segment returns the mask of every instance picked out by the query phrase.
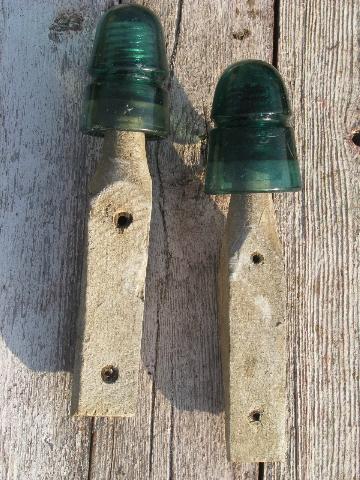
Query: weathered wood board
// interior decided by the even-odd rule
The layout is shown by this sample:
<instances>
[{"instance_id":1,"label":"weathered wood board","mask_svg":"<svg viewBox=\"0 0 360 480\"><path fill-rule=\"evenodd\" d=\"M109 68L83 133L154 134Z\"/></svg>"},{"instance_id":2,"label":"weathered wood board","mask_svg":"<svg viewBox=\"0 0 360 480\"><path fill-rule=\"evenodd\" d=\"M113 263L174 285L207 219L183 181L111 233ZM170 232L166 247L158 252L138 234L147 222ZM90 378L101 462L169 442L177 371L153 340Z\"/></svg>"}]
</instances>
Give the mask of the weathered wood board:
<instances>
[{"instance_id":1,"label":"weathered wood board","mask_svg":"<svg viewBox=\"0 0 360 480\"><path fill-rule=\"evenodd\" d=\"M129 417L135 415L138 398L138 376L144 311L145 281L148 253L148 243L152 198L152 187L145 147L145 135L140 132L122 132L110 131L105 133L102 157L95 174L89 185L89 203L87 215L81 295L77 332L76 359L74 369L72 410L76 415Z\"/></svg>"},{"instance_id":2,"label":"weathered wood board","mask_svg":"<svg viewBox=\"0 0 360 480\"><path fill-rule=\"evenodd\" d=\"M231 195L221 253L219 280L219 318L226 419L225 428L229 457L233 462L257 462L284 461L286 450L285 423L286 417L286 339L285 304L285 280L282 250L277 231L272 198L272 194L255 194L251 195Z\"/></svg>"},{"instance_id":3,"label":"weathered wood board","mask_svg":"<svg viewBox=\"0 0 360 480\"><path fill-rule=\"evenodd\" d=\"M289 336L290 345L288 375L290 449L286 465L265 469L266 478L299 479L327 479L356 480L360 478L360 430L359 426L360 402L359 321L360 293L359 270L359 227L360 149L351 142L351 132L360 126L359 104L360 84L359 2L350 0L301 1L281 2L279 22L278 66L288 86L293 105L298 152L302 165L304 185L303 192L290 197L285 195L276 196L279 224L285 256L287 280Z\"/></svg>"},{"instance_id":4,"label":"weathered wood board","mask_svg":"<svg viewBox=\"0 0 360 480\"><path fill-rule=\"evenodd\" d=\"M100 143L78 133L81 101L96 20L114 2L102 0L32 0L3 0L0 5L3 136L0 142L2 165L0 208L1 333L0 348L0 477L7 480L70 479L208 479L358 480L359 476L359 265L359 149L350 142L351 131L359 126L358 2L354 0L274 2L270 0L181 0L177 1L151 0L143 2L159 14L164 26L171 71L172 138L149 146L148 154L154 186L138 412L133 419L80 419L69 416L76 324L79 302L87 183L100 157ZM294 107L295 129L304 176L304 193L274 196L286 264L289 355L288 383L289 405L289 450L286 464L232 465L226 461L222 383L217 328L216 286L220 244L228 202L225 198L212 199L203 195L202 184L211 102L217 78L227 64L243 58L272 59L278 33L280 37L274 56L286 81Z\"/></svg>"},{"instance_id":5,"label":"weathered wood board","mask_svg":"<svg viewBox=\"0 0 360 480\"><path fill-rule=\"evenodd\" d=\"M0 478L8 480L24 480L58 478L86 479L88 474L91 427L91 419L74 419L70 416L71 376L73 365L75 326L78 307L81 272L86 182L90 164L99 156L93 142L79 135L80 104L86 71L85 67L91 46L89 42L97 18L106 3L98 0L83 2L5 0L0 5L1 39L1 175L0 265L1 279L0 297L1 320L0 355Z\"/></svg>"}]
</instances>

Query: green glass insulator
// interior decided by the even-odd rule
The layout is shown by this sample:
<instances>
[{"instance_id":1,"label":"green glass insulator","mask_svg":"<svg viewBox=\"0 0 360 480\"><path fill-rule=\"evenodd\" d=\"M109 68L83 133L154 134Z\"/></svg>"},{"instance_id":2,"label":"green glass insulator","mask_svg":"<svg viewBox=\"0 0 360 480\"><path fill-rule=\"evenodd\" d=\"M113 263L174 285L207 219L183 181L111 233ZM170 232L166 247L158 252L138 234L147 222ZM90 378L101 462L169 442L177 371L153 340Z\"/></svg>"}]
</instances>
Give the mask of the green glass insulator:
<instances>
[{"instance_id":1,"label":"green glass insulator","mask_svg":"<svg viewBox=\"0 0 360 480\"><path fill-rule=\"evenodd\" d=\"M168 74L169 74L162 28L157 16L147 8L137 5L127 5L115 6L105 13L98 25L89 72L94 79L86 91L84 112L82 122L82 130L87 134L103 136L105 131L112 129L130 131L141 131L153 137L165 137L169 132L169 115L167 85Z\"/></svg>"},{"instance_id":2,"label":"green glass insulator","mask_svg":"<svg viewBox=\"0 0 360 480\"><path fill-rule=\"evenodd\" d=\"M232 65L225 70L216 87L212 110L212 115L215 125L209 136L207 172L205 186L206 193L212 194L296 191L301 189L301 177L297 157L293 130L289 122L291 113L285 87L278 71L271 65L265 62L256 60L245 60Z\"/></svg>"}]
</instances>

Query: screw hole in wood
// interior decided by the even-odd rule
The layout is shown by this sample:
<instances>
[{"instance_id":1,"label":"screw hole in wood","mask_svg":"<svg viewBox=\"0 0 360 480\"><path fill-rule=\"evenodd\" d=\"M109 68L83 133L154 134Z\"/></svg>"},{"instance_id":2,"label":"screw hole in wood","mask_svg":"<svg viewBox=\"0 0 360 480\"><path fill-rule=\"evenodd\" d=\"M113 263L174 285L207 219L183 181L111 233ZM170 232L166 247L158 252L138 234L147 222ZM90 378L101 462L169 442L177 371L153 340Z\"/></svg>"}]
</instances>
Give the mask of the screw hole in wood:
<instances>
[{"instance_id":1,"label":"screw hole in wood","mask_svg":"<svg viewBox=\"0 0 360 480\"><path fill-rule=\"evenodd\" d=\"M262 413L260 410L255 410L251 412L249 416L251 422L259 422L261 421Z\"/></svg>"},{"instance_id":2,"label":"screw hole in wood","mask_svg":"<svg viewBox=\"0 0 360 480\"><path fill-rule=\"evenodd\" d=\"M360 130L359 130L352 132L352 136L351 138L353 143L358 147L360 147Z\"/></svg>"},{"instance_id":3,"label":"screw hole in wood","mask_svg":"<svg viewBox=\"0 0 360 480\"><path fill-rule=\"evenodd\" d=\"M122 232L123 231L129 227L133 221L133 217L130 213L121 211L114 214L113 221L116 228Z\"/></svg>"},{"instance_id":4,"label":"screw hole in wood","mask_svg":"<svg viewBox=\"0 0 360 480\"><path fill-rule=\"evenodd\" d=\"M101 371L101 377L104 383L111 384L116 382L118 378L119 374L118 370L115 366L111 365L106 365Z\"/></svg>"},{"instance_id":5,"label":"screw hole in wood","mask_svg":"<svg viewBox=\"0 0 360 480\"><path fill-rule=\"evenodd\" d=\"M251 255L251 259L252 263L256 265L264 263L264 256L257 252L255 252Z\"/></svg>"}]
</instances>

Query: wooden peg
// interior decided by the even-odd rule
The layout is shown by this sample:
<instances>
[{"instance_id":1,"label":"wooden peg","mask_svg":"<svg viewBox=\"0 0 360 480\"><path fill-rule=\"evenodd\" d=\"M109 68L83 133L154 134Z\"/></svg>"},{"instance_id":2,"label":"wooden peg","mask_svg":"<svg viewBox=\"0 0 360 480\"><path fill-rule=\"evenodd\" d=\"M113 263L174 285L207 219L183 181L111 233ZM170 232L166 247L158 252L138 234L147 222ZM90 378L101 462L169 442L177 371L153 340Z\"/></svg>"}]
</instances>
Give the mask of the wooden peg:
<instances>
[{"instance_id":1,"label":"wooden peg","mask_svg":"<svg viewBox=\"0 0 360 480\"><path fill-rule=\"evenodd\" d=\"M283 460L285 455L286 375L285 281L281 245L277 234L271 194L254 194L252 195L232 195L230 203L225 236L222 249L219 287L220 295L220 332L226 405L226 432L229 458L233 461L244 462L262 462Z\"/></svg>"},{"instance_id":2,"label":"wooden peg","mask_svg":"<svg viewBox=\"0 0 360 480\"><path fill-rule=\"evenodd\" d=\"M148 237L151 212L152 188L145 150L145 134L138 132L123 132L111 131L105 134L102 160L91 183L83 273L81 307L78 326L79 336L74 383L73 408L75 414L97 416L131 416L135 414L138 392L138 376L144 303L144 290L148 251Z\"/></svg>"}]
</instances>

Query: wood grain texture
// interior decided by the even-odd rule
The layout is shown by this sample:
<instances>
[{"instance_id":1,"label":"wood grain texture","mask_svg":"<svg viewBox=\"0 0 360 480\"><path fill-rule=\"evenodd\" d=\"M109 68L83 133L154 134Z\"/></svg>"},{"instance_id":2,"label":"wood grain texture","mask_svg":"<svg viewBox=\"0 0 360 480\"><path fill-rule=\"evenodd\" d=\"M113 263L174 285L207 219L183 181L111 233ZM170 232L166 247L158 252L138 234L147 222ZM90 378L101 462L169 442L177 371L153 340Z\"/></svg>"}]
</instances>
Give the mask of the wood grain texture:
<instances>
[{"instance_id":1,"label":"wood grain texture","mask_svg":"<svg viewBox=\"0 0 360 480\"><path fill-rule=\"evenodd\" d=\"M76 415L129 417L135 414L138 397L138 376L144 311L145 281L148 253L148 243L152 196L152 188L145 148L145 135L141 132L123 132L109 131L104 136L102 158L90 183L90 191L85 237L81 299L77 333L78 341L73 386L73 410Z\"/></svg>"},{"instance_id":2,"label":"wood grain texture","mask_svg":"<svg viewBox=\"0 0 360 480\"><path fill-rule=\"evenodd\" d=\"M142 366L140 373L141 397L136 417L130 420L78 419L70 417L71 372L73 368L75 325L79 301L87 182L99 158L99 143L79 133L80 110L88 60L97 19L114 2L102 0L34 0L24 8L23 0L1 2L2 68L3 76L1 101L4 114L4 136L1 145L3 163L1 197L1 386L0 476L9 480L113 478L140 479L148 478L227 479L257 478L257 466L230 466L225 459L223 404L217 335L216 286L218 254L223 224L224 200L217 203L202 194L205 138L213 92L218 76L227 64L244 57L258 57L270 61L272 49L272 1L235 2L147 1L147 5L159 14L164 25L171 69L172 139L149 147L150 165L154 179L154 207L147 287Z\"/></svg>"},{"instance_id":3,"label":"wood grain texture","mask_svg":"<svg viewBox=\"0 0 360 480\"><path fill-rule=\"evenodd\" d=\"M235 462L258 462L281 461L285 460L286 444L285 432L286 408L286 356L285 283L282 250L277 231L272 198L271 194L255 194L251 195L231 195L221 255L219 282L219 303L220 333L226 414L226 436L228 444L229 457Z\"/></svg>"},{"instance_id":4,"label":"wood grain texture","mask_svg":"<svg viewBox=\"0 0 360 480\"><path fill-rule=\"evenodd\" d=\"M0 260L1 283L0 296L1 321L0 358L0 478L5 480L76 479L87 478L90 446L90 419L74 419L70 417L71 376L73 362L75 327L79 296L80 267L81 263L87 165L99 155L93 141L86 140L79 133L80 107L88 57L95 23L106 2L98 0L69 2L36 0L26 4L21 0L3 0L1 4L1 111L2 115L0 208L1 213Z\"/></svg>"},{"instance_id":5,"label":"wood grain texture","mask_svg":"<svg viewBox=\"0 0 360 480\"><path fill-rule=\"evenodd\" d=\"M201 185L210 108L217 78L227 64L243 58L272 59L273 1L151 0L144 2L159 14L164 25L171 68L172 141L148 146L154 185L154 198L140 382L141 399L134 420L70 419L71 374L81 269L87 179L99 158L99 144L80 135L78 129L85 71L97 18L113 2L102 0L32 0L2 0L1 5L1 106L3 115L0 254L1 274L0 477L7 480L70 479L258 479L258 467L229 465L225 461L224 420L216 320L216 267L227 200L205 198ZM289 430L291 438L287 465L265 465L265 478L288 480L354 480L359 478L359 266L359 150L350 143L350 131L359 126L358 4L352 0L280 2L279 70L284 76L294 103L295 128L306 188L302 194L275 196L286 262L289 329Z\"/></svg>"},{"instance_id":6,"label":"wood grain texture","mask_svg":"<svg viewBox=\"0 0 360 480\"><path fill-rule=\"evenodd\" d=\"M119 420L99 419L94 424L91 477L95 479L125 478L134 479L258 479L257 464L231 466L226 460L222 383L219 355L216 294L220 243L223 231L227 199L221 198L217 201L204 195L202 183L205 158L205 141L215 84L220 74L227 65L243 57L257 57L270 61L272 52L272 2L252 2L252 7L244 2L185 1L148 1L144 3L159 14L164 27L171 72L170 93L172 136L170 140L149 145L150 168L153 178L153 213L150 235L143 344L139 410L134 419ZM246 28L252 33L242 41L234 38L233 34Z\"/></svg>"},{"instance_id":7,"label":"wood grain texture","mask_svg":"<svg viewBox=\"0 0 360 480\"><path fill-rule=\"evenodd\" d=\"M276 196L278 215L285 255L288 286L288 312L290 349L289 368L289 428L291 439L287 466L274 465L265 469L266 479L325 479L356 480L360 479L359 378L359 234L360 230L359 201L359 170L360 150L350 142L351 131L360 126L359 105L359 48L359 26L360 4L354 1L295 1L281 3L280 16L279 70L285 77L293 103L297 143L303 171L304 190L301 194Z\"/></svg>"}]
</instances>

